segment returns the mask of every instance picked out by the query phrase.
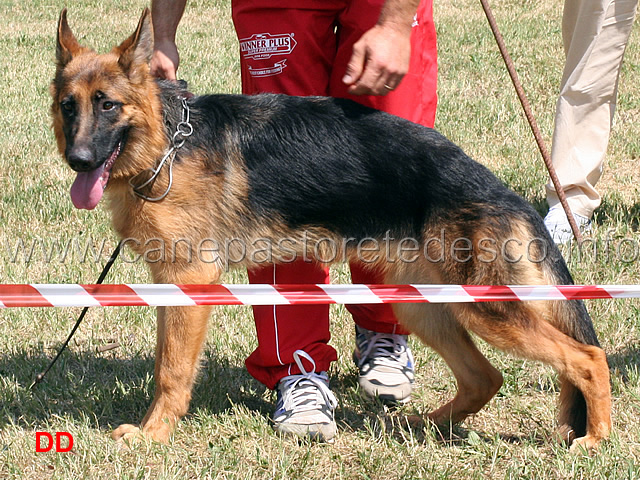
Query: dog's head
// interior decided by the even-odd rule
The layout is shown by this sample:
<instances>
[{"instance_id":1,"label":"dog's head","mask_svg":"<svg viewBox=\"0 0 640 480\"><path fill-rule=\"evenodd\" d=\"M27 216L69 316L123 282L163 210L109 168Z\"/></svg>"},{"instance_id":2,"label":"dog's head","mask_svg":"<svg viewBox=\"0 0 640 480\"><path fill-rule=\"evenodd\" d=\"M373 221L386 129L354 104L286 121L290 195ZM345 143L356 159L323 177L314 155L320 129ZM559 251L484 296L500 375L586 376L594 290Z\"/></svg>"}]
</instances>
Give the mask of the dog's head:
<instances>
[{"instance_id":1,"label":"dog's head","mask_svg":"<svg viewBox=\"0 0 640 480\"><path fill-rule=\"evenodd\" d=\"M154 104L154 83L149 74L148 62L152 53L153 45L149 10L145 9L134 33L108 53L100 55L90 49L80 45L69 27L65 8L61 13L58 24L56 57L57 65L55 77L51 86L52 103L51 112L59 151L78 176L71 189L72 203L78 208L93 209L98 204L109 181L132 174L147 166L135 165L135 161L121 161L122 157L135 158L135 143L145 135L144 131L155 130L158 126L150 127L149 123L159 107Z\"/></svg>"}]
</instances>

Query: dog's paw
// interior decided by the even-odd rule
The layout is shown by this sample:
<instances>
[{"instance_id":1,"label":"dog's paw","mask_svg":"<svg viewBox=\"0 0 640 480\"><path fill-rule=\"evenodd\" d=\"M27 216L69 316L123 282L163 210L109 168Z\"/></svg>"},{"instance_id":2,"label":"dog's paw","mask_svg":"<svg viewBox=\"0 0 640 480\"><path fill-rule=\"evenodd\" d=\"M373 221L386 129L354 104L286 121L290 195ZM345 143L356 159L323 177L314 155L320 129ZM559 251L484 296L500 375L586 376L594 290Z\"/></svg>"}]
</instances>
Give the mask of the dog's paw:
<instances>
[{"instance_id":1,"label":"dog's paw","mask_svg":"<svg viewBox=\"0 0 640 480\"><path fill-rule=\"evenodd\" d=\"M140 427L134 425L128 424L122 424L111 433L111 438L117 442L122 443L126 445L131 445L141 440L144 440L145 438Z\"/></svg>"},{"instance_id":2,"label":"dog's paw","mask_svg":"<svg viewBox=\"0 0 640 480\"><path fill-rule=\"evenodd\" d=\"M115 441L129 445L142 441L147 443L154 442L165 444L169 443L170 435L172 430L169 424L165 422L161 422L154 424L147 423L143 428L129 424L125 424L121 425L112 432L111 437Z\"/></svg>"},{"instance_id":3,"label":"dog's paw","mask_svg":"<svg viewBox=\"0 0 640 480\"><path fill-rule=\"evenodd\" d=\"M575 439L572 443L569 449L571 453L578 454L587 454L592 452L596 450L599 443L602 439L591 435L586 435L586 436Z\"/></svg>"},{"instance_id":4,"label":"dog's paw","mask_svg":"<svg viewBox=\"0 0 640 480\"><path fill-rule=\"evenodd\" d=\"M401 422L406 426L411 429L417 430L421 430L428 427L431 423L424 417L420 415L411 414L404 417L404 422Z\"/></svg>"},{"instance_id":5,"label":"dog's paw","mask_svg":"<svg viewBox=\"0 0 640 480\"><path fill-rule=\"evenodd\" d=\"M425 419L428 425L441 431L447 431L451 429L457 422L452 419L450 409L441 408L427 414Z\"/></svg>"}]
</instances>

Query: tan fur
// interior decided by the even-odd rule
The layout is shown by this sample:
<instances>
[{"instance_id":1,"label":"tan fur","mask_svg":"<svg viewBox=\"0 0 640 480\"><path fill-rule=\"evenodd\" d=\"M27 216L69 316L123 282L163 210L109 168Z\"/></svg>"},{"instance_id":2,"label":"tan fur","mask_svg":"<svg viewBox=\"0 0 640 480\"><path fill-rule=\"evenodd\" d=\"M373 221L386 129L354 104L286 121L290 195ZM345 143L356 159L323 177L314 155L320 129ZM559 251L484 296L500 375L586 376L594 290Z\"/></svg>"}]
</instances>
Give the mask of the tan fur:
<instances>
[{"instance_id":1,"label":"tan fur","mask_svg":"<svg viewBox=\"0 0 640 480\"><path fill-rule=\"evenodd\" d=\"M213 178L205 171L207 156L221 153L194 153L188 162L176 163L170 197L154 204L134 196L128 180L156 165L168 147L156 84L149 75L146 56L150 34L148 12L144 14L135 33L108 54L100 55L77 44L62 12L58 33L58 70L51 88L53 125L60 153L64 154L66 145L59 102L70 91L78 98L81 115L87 116L93 94L99 90L124 103L121 121L135 125L124 152L117 159L106 191L115 229L148 263L155 283L201 284L215 282L229 260L215 255L197 255L197 246L204 242L224 242L236 237L239 244L230 246L229 257L243 258L237 265L251 267L271 260L263 246L271 242L271 254L286 262L292 252L329 263L357 258L385 274L385 283L504 284L549 284L554 278L535 261L536 248L526 249L533 234L528 225L514 220L511 232L498 232L492 223L477 223L470 237L459 222L444 219L436 225L425 225L420 250L428 255L416 255L415 261L406 261L412 250L401 252L402 239L389 239L387 252L359 251L334 232L321 228L292 231L279 217L266 221L248 208L248 184L245 166L236 138L230 133L225 137L224 162L226 170ZM455 376L459 390L454 399L428 415L437 424L460 421L481 409L501 387L502 377L475 346L467 331L472 331L491 344L506 351L553 365L561 375L563 386L562 401L578 389L584 394L588 409L587 435L574 444L592 448L610 431L610 404L607 363L602 349L581 344L558 329L565 308L556 302L504 303L434 305L426 304L397 304L393 306L399 320L442 356ZM114 439L129 439L141 434L152 440L166 442L179 419L187 412L199 355L206 333L210 307L167 307L158 309L155 377L156 395L140 426L122 425L113 432ZM167 174L165 170L147 193L155 196L168 187ZM297 239L295 247L277 248L282 238ZM496 237L513 239L509 244L491 244ZM566 423L567 409L560 413L561 425ZM457 239L470 238L469 245ZM239 245L250 246L244 253ZM465 261L468 249L473 254ZM333 250L329 240L339 247Z\"/></svg>"}]
</instances>

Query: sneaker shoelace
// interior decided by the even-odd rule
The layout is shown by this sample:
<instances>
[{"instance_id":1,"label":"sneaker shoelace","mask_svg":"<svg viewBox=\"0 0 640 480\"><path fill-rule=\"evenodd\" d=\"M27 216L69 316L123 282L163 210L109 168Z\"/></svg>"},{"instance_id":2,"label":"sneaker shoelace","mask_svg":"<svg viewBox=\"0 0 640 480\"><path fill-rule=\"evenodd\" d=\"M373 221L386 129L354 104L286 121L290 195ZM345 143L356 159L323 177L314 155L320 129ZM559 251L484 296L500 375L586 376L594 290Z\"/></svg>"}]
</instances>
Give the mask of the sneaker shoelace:
<instances>
[{"instance_id":1,"label":"sneaker shoelace","mask_svg":"<svg viewBox=\"0 0 640 480\"><path fill-rule=\"evenodd\" d=\"M293 357L301 373L301 374L287 376L281 379L281 383L280 392L282 392L282 410L299 412L311 410L315 410L323 406L318 404L317 397L318 391L321 395L325 404L329 406L332 410L336 408L338 403L336 398L328 386L328 376L323 372L319 374L315 372L315 363L310 355L302 350L298 350L294 352ZM301 357L309 361L312 365L311 372L306 370L302 362Z\"/></svg>"},{"instance_id":2,"label":"sneaker shoelace","mask_svg":"<svg viewBox=\"0 0 640 480\"><path fill-rule=\"evenodd\" d=\"M360 368L369 361L374 361L379 365L385 365L394 368L398 368L399 357L405 352L408 354L407 338L403 335L379 333L376 333L370 336L364 334L366 338L367 346L358 359L358 367Z\"/></svg>"}]
</instances>

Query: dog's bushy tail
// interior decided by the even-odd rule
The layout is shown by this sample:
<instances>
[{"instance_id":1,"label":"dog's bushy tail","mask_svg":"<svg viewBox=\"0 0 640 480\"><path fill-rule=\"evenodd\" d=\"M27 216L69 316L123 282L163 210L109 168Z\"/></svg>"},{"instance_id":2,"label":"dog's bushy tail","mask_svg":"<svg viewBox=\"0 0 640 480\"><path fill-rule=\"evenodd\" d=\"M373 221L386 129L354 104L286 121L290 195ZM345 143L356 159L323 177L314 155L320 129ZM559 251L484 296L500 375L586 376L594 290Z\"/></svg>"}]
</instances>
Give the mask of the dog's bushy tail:
<instances>
[{"instance_id":1,"label":"dog's bushy tail","mask_svg":"<svg viewBox=\"0 0 640 480\"><path fill-rule=\"evenodd\" d=\"M552 302L552 322L556 328L582 344L600 347L591 318L584 303L580 300ZM565 377L561 376L560 381L559 418L559 427L558 434L569 443L575 438L585 436L587 424L587 407L583 393ZM546 272L550 279L552 284L574 284L573 280L562 258L554 259L555 269Z\"/></svg>"}]
</instances>

